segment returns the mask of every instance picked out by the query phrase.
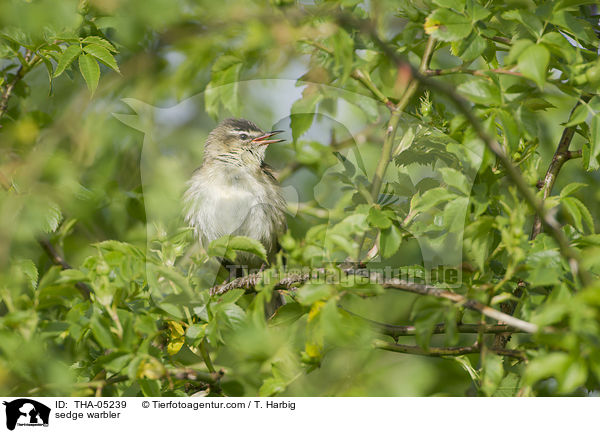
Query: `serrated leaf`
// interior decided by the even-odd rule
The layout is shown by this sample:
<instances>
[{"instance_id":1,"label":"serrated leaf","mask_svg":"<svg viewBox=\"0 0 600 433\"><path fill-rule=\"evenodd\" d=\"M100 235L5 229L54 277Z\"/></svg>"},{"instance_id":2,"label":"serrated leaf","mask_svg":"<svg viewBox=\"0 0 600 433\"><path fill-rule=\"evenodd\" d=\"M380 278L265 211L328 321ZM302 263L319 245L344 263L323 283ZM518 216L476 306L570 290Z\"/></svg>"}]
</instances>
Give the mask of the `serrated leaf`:
<instances>
[{"instance_id":1,"label":"serrated leaf","mask_svg":"<svg viewBox=\"0 0 600 433\"><path fill-rule=\"evenodd\" d=\"M578 206L575 202L576 199L573 197L564 197L560 199L564 209L568 212L572 219L574 224L578 231L583 232L582 217L581 213Z\"/></svg>"},{"instance_id":2,"label":"serrated leaf","mask_svg":"<svg viewBox=\"0 0 600 433\"><path fill-rule=\"evenodd\" d=\"M42 229L47 233L51 233L55 231L58 227L62 219L62 214L60 208L53 202L48 204L46 210L44 223Z\"/></svg>"},{"instance_id":3,"label":"serrated leaf","mask_svg":"<svg viewBox=\"0 0 600 433\"><path fill-rule=\"evenodd\" d=\"M527 255L526 263L529 268L526 281L533 286L543 286L557 284L564 273L562 266L560 253L556 250L543 250Z\"/></svg>"},{"instance_id":4,"label":"serrated leaf","mask_svg":"<svg viewBox=\"0 0 600 433\"><path fill-rule=\"evenodd\" d=\"M383 257L386 258L393 256L398 250L401 244L402 240L402 234L399 228L392 224L389 228L381 230L380 237L380 252Z\"/></svg>"},{"instance_id":5,"label":"serrated leaf","mask_svg":"<svg viewBox=\"0 0 600 433\"><path fill-rule=\"evenodd\" d=\"M570 195L582 188L587 186L587 184L579 182L573 182L563 187L560 193L560 198L565 197Z\"/></svg>"},{"instance_id":6,"label":"serrated leaf","mask_svg":"<svg viewBox=\"0 0 600 433\"><path fill-rule=\"evenodd\" d=\"M494 224L494 219L489 216L484 216L466 226L464 235L466 248L466 251L471 259L474 260L480 270L484 270L485 263L488 256L490 247L493 241L493 236L492 231Z\"/></svg>"},{"instance_id":7,"label":"serrated leaf","mask_svg":"<svg viewBox=\"0 0 600 433\"><path fill-rule=\"evenodd\" d=\"M591 213L584 203L578 199L574 197L570 197L569 199L578 209L583 219L590 230L593 234L595 228L594 225L594 220ZM583 232L583 227L581 231Z\"/></svg>"},{"instance_id":8,"label":"serrated leaf","mask_svg":"<svg viewBox=\"0 0 600 433\"><path fill-rule=\"evenodd\" d=\"M546 80L546 75L550 59L550 54L547 48L541 45L531 45L524 50L519 56L518 61L518 69L524 76L533 80L541 89L544 85Z\"/></svg>"},{"instance_id":9,"label":"serrated leaf","mask_svg":"<svg viewBox=\"0 0 600 433\"><path fill-rule=\"evenodd\" d=\"M89 36L85 38L84 38L82 42L88 44L93 44L98 45L112 52L117 53L118 53L118 50L107 40L97 36Z\"/></svg>"},{"instance_id":10,"label":"serrated leaf","mask_svg":"<svg viewBox=\"0 0 600 433\"><path fill-rule=\"evenodd\" d=\"M449 9L442 9L444 8L433 11L426 19L424 25L425 33L443 41L456 41L466 37L471 33L472 29L471 19L461 14L456 13Z\"/></svg>"},{"instance_id":11,"label":"serrated leaf","mask_svg":"<svg viewBox=\"0 0 600 433\"><path fill-rule=\"evenodd\" d=\"M120 72L116 61L111 53L105 48L99 45L89 44L82 49L87 53L93 56L104 64L117 72Z\"/></svg>"},{"instance_id":12,"label":"serrated leaf","mask_svg":"<svg viewBox=\"0 0 600 433\"><path fill-rule=\"evenodd\" d=\"M316 105L324 98L320 92L310 92L307 96L305 91L301 99L294 102L291 108L291 118L290 125L292 129L292 136L295 143L304 133L310 129L316 112Z\"/></svg>"},{"instance_id":13,"label":"serrated leaf","mask_svg":"<svg viewBox=\"0 0 600 433\"><path fill-rule=\"evenodd\" d=\"M446 188L439 187L427 190L421 197L414 196L411 202L411 213L416 214L423 211L431 208L441 203L449 200L457 196L453 193L449 192Z\"/></svg>"},{"instance_id":14,"label":"serrated leaf","mask_svg":"<svg viewBox=\"0 0 600 433\"><path fill-rule=\"evenodd\" d=\"M367 222L370 226L382 229L386 229L391 226L392 222L389 217L379 209L373 206L369 211L369 215L367 217Z\"/></svg>"},{"instance_id":15,"label":"serrated leaf","mask_svg":"<svg viewBox=\"0 0 600 433\"><path fill-rule=\"evenodd\" d=\"M74 60L76 58L81 54L81 49L79 45L70 45L60 56L56 69L54 73L54 77L60 76L64 71Z\"/></svg>"},{"instance_id":16,"label":"serrated leaf","mask_svg":"<svg viewBox=\"0 0 600 433\"><path fill-rule=\"evenodd\" d=\"M92 55L86 54L82 54L79 58L79 65L80 71L86 83L91 95L93 95L97 87L99 80L100 74L100 70L98 64L96 60Z\"/></svg>"}]
</instances>

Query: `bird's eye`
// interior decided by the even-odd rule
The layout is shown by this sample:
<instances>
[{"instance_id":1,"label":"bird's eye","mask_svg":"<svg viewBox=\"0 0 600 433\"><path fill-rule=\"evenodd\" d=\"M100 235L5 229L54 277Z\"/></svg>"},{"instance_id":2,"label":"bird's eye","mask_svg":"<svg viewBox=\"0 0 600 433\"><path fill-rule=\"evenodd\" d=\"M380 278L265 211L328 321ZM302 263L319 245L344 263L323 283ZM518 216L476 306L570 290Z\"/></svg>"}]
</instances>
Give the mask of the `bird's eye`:
<instances>
[{"instance_id":1,"label":"bird's eye","mask_svg":"<svg viewBox=\"0 0 600 433\"><path fill-rule=\"evenodd\" d=\"M248 135L244 133L243 133L239 136L242 140L246 140L248 137Z\"/></svg>"}]
</instances>

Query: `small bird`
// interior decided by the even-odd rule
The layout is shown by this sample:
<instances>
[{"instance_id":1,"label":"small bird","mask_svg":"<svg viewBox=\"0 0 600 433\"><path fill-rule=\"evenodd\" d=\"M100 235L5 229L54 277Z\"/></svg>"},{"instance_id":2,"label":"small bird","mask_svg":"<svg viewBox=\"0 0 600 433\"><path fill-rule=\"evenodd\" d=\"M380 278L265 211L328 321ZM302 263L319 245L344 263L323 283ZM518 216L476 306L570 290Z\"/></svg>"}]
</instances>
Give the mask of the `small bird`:
<instances>
[{"instance_id":1,"label":"small bird","mask_svg":"<svg viewBox=\"0 0 600 433\"><path fill-rule=\"evenodd\" d=\"M211 131L206 141L202 165L193 173L184 196L185 221L194 228L202 246L206 246L212 241L226 235L246 236L260 241L265 247L269 261L273 260L278 248L278 238L287 228L285 216L286 203L282 195L280 187L271 169L264 161L267 145L285 140L270 138L283 131L264 132L253 123L244 119L229 118L224 120ZM241 251L236 254L235 264L245 266L251 271L260 269L264 264L260 257L250 253Z\"/></svg>"}]
</instances>

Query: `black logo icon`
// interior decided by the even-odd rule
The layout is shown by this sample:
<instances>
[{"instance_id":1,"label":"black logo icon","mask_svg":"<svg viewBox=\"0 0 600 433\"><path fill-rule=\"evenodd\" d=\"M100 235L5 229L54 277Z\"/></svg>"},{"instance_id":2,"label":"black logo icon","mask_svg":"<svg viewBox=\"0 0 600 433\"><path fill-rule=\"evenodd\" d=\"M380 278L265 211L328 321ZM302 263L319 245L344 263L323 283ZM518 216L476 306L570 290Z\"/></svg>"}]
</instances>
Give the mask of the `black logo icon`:
<instances>
[{"instance_id":1,"label":"black logo icon","mask_svg":"<svg viewBox=\"0 0 600 433\"><path fill-rule=\"evenodd\" d=\"M43 404L31 399L22 398L8 402L2 402L6 407L6 425L8 429L12 431L18 423L19 426L48 426L49 418L51 409Z\"/></svg>"}]
</instances>

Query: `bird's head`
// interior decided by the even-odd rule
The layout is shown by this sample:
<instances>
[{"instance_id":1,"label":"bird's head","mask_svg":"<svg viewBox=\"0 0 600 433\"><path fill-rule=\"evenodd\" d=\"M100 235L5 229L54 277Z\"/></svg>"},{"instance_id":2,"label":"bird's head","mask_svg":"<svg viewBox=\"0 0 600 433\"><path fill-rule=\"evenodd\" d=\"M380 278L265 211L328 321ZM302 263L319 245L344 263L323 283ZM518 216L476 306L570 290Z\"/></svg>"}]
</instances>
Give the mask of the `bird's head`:
<instances>
[{"instance_id":1,"label":"bird's head","mask_svg":"<svg viewBox=\"0 0 600 433\"><path fill-rule=\"evenodd\" d=\"M276 134L283 132L279 130L275 131L265 132L253 123L244 119L229 118L223 121L212 130L207 139L205 149L205 159L210 159L215 158L236 161L241 161L249 163L256 162L260 164L264 159L266 149L269 144L285 141L281 139L270 139Z\"/></svg>"}]
</instances>

